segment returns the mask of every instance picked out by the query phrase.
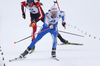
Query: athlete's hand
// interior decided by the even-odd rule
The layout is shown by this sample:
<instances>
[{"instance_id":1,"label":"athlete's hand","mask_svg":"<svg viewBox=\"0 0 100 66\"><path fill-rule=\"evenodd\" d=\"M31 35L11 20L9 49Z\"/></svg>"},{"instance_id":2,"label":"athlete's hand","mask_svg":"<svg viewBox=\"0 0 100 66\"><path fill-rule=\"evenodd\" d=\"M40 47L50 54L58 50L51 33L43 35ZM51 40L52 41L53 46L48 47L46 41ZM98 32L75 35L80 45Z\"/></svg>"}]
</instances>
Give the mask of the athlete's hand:
<instances>
[{"instance_id":1,"label":"athlete's hand","mask_svg":"<svg viewBox=\"0 0 100 66\"><path fill-rule=\"evenodd\" d=\"M62 24L65 29L66 27L66 22L63 22Z\"/></svg>"},{"instance_id":2,"label":"athlete's hand","mask_svg":"<svg viewBox=\"0 0 100 66\"><path fill-rule=\"evenodd\" d=\"M55 26L50 24L49 27L51 29L55 28L53 27Z\"/></svg>"},{"instance_id":3,"label":"athlete's hand","mask_svg":"<svg viewBox=\"0 0 100 66\"><path fill-rule=\"evenodd\" d=\"M22 16L25 20L26 18L26 16L24 12L22 12Z\"/></svg>"},{"instance_id":4,"label":"athlete's hand","mask_svg":"<svg viewBox=\"0 0 100 66\"><path fill-rule=\"evenodd\" d=\"M30 27L34 27L36 24L36 22L34 20L30 25Z\"/></svg>"}]
</instances>

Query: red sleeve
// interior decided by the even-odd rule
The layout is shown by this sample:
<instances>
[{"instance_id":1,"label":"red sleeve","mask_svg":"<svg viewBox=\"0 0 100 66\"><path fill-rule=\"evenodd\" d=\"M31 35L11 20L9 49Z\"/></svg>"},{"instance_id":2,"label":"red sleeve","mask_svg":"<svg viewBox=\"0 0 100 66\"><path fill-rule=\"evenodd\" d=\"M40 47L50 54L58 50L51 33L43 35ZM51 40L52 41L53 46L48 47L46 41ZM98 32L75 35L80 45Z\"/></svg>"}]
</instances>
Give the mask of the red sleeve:
<instances>
[{"instance_id":1,"label":"red sleeve","mask_svg":"<svg viewBox=\"0 0 100 66\"><path fill-rule=\"evenodd\" d=\"M22 2L21 3L21 9L24 9L24 6L26 6L26 2L24 1Z\"/></svg>"},{"instance_id":2,"label":"red sleeve","mask_svg":"<svg viewBox=\"0 0 100 66\"><path fill-rule=\"evenodd\" d=\"M43 17L43 12L39 2L36 2L36 6L38 9L38 11L40 16L38 18L40 21Z\"/></svg>"}]
</instances>

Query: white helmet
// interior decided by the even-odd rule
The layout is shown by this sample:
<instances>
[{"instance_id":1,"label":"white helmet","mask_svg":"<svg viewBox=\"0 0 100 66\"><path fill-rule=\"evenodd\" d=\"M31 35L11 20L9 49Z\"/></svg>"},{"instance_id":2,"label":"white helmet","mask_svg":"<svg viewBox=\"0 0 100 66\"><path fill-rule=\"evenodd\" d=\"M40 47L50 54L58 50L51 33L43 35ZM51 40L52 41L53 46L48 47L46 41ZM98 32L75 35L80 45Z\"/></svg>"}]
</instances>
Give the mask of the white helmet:
<instances>
[{"instance_id":1,"label":"white helmet","mask_svg":"<svg viewBox=\"0 0 100 66\"><path fill-rule=\"evenodd\" d=\"M58 11L57 7L54 5L53 5L50 10L51 11Z\"/></svg>"}]
</instances>

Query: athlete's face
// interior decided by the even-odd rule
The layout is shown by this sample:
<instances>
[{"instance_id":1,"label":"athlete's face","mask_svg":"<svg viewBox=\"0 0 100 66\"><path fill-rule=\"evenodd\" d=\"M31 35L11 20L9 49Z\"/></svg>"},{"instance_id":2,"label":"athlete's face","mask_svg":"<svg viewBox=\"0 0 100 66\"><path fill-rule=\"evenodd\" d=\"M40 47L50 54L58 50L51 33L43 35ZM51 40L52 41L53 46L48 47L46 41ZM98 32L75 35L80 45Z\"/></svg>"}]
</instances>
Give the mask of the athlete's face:
<instances>
[{"instance_id":1,"label":"athlete's face","mask_svg":"<svg viewBox=\"0 0 100 66\"><path fill-rule=\"evenodd\" d=\"M54 19L57 15L57 11L51 11L51 15Z\"/></svg>"},{"instance_id":2,"label":"athlete's face","mask_svg":"<svg viewBox=\"0 0 100 66\"><path fill-rule=\"evenodd\" d=\"M32 1L32 3L28 3L28 7L32 7L33 3Z\"/></svg>"}]
</instances>

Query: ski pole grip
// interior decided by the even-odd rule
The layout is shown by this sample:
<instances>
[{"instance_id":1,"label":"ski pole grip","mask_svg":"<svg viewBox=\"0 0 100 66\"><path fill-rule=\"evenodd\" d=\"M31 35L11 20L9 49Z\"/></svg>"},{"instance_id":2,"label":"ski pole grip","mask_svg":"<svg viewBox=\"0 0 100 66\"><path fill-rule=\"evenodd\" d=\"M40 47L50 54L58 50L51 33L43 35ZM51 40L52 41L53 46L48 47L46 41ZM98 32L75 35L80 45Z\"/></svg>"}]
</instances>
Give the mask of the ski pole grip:
<instances>
[{"instance_id":1,"label":"ski pole grip","mask_svg":"<svg viewBox=\"0 0 100 66\"><path fill-rule=\"evenodd\" d=\"M54 1L54 3L57 3L57 1Z\"/></svg>"}]
</instances>

